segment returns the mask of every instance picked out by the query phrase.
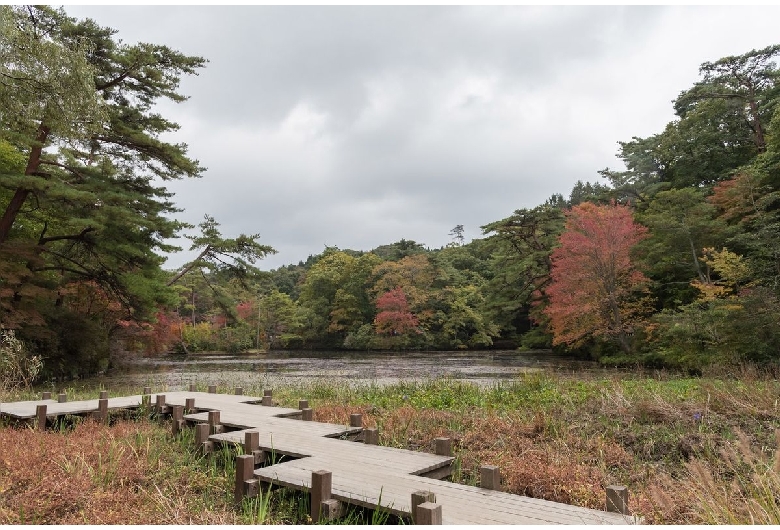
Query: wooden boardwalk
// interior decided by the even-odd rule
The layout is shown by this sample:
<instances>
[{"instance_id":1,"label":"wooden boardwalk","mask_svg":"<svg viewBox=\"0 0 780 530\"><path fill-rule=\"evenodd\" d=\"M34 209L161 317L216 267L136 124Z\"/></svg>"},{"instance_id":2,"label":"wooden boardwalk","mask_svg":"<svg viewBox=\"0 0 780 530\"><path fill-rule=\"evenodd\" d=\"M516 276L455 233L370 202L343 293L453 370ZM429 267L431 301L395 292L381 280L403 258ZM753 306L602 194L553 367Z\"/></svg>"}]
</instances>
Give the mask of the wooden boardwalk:
<instances>
[{"instance_id":1,"label":"wooden boardwalk","mask_svg":"<svg viewBox=\"0 0 780 530\"><path fill-rule=\"evenodd\" d=\"M183 416L182 422L203 424L218 417L218 425L209 425L207 438L210 444L244 444L248 439L247 433L255 433L255 453L264 456L260 460L247 456L253 463L266 462L264 467L251 466L247 472L260 483L308 491L321 497L319 482L313 486L314 476L324 470L329 472L330 489L323 494L332 501L374 508L379 506L398 516L408 517L413 513L412 496L427 491L436 504L424 504L426 511L434 505L442 524L632 524L636 522L632 516L584 508L439 480L450 473L453 457L355 442L364 429L353 425L341 425L302 420L302 410L259 405L265 398L259 397L188 391L67 402L50 399L0 404L0 416L40 422L42 413L49 419L67 415L101 414L107 410L139 408L145 402L163 413L172 411L173 407L190 405L194 410ZM244 476L236 478L237 488L247 489L253 481Z\"/></svg>"}]
</instances>

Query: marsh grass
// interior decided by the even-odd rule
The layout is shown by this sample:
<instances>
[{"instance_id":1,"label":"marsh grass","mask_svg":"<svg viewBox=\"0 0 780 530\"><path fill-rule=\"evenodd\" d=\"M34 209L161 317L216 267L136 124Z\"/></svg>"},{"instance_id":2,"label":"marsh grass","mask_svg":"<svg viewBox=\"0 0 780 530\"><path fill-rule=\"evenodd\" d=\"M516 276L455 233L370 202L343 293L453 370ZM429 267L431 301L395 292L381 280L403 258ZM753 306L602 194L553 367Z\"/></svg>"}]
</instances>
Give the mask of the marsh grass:
<instances>
[{"instance_id":1,"label":"marsh grass","mask_svg":"<svg viewBox=\"0 0 780 530\"><path fill-rule=\"evenodd\" d=\"M736 377L683 378L667 374L524 374L512 382L483 387L446 379L393 384L301 382L273 388L275 402L297 409L298 398L308 399L316 420L348 425L350 413L362 413L365 426L378 427L382 445L432 452L436 437L452 437L456 459L454 481L478 485L480 465L497 465L501 471L504 491L599 509L604 509L604 490L609 483L629 486L632 510L650 523L754 523L777 524L780 493L778 443L780 383L770 375L745 369ZM236 507L231 500L235 448L227 447L204 457L193 452L192 430L186 429L173 441L167 424L158 424L153 414L141 413L134 419L116 415L108 428L80 420L42 434L21 427L0 429L0 446L8 449L0 455L0 523L259 524L299 524L308 522L308 495L280 488ZM261 396L268 382L239 375L229 381L197 381L199 391L216 382L221 393L242 385L245 395ZM404 522L382 517L382 510L351 510L341 522L360 524ZM69 400L96 398L100 389L86 385L67 387ZM112 388L111 395L139 393L137 388ZM2 397L7 400L37 398L40 393ZM182 388L153 388L153 392L186 389L191 381L182 381ZM45 473L37 462L48 462Z\"/></svg>"}]
</instances>

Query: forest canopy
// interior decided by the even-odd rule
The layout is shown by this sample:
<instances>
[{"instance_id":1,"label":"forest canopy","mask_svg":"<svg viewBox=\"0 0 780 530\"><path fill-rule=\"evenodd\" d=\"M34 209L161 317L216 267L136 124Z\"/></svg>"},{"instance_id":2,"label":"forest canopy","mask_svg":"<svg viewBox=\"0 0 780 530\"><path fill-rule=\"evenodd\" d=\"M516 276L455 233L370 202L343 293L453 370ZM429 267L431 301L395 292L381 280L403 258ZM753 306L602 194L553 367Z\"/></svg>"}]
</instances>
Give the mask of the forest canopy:
<instances>
[{"instance_id":1,"label":"forest canopy","mask_svg":"<svg viewBox=\"0 0 780 530\"><path fill-rule=\"evenodd\" d=\"M676 117L655 135L619 141L619 156L626 168L598 170L598 182L577 182L566 196L559 192L537 207L520 209L481 228L484 237L465 242L463 224L451 229L452 243L436 250L406 238L368 251L330 248L304 262L261 273L255 263L275 250L259 243L259 234L223 236L217 220L207 214L197 229L181 221L166 182L203 176L204 169L185 146L162 140L179 126L156 113L154 105L163 99L182 104L188 98L178 91L182 77L196 75L208 62L158 44L124 44L113 30L49 7L0 6L0 328L13 331L30 356L41 360L43 377L72 377L107 369L112 348L141 353L305 347L362 350L516 347L560 350L612 364L676 367L695 371L713 364L778 361L780 345L780 122L777 58L780 44L701 64L698 78L671 103ZM176 271L164 269L165 254L178 250L168 242L186 231L197 257Z\"/></svg>"}]
</instances>

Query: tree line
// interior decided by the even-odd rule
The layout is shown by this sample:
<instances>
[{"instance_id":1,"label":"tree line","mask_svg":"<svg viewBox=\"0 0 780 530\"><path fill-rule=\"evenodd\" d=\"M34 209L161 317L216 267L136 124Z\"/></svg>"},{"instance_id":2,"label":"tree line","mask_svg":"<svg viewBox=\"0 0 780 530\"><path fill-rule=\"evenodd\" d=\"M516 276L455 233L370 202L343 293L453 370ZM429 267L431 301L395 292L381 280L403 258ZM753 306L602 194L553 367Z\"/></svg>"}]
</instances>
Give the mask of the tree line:
<instances>
[{"instance_id":1,"label":"tree line","mask_svg":"<svg viewBox=\"0 0 780 530\"><path fill-rule=\"evenodd\" d=\"M662 366L699 370L712 363L776 362L780 348L780 217L780 113L778 109L778 45L702 64L697 81L673 101L676 116L659 134L618 143L625 170L601 169L599 182L578 182L570 191L481 227L484 236L466 243L462 224L451 230L452 243L436 250L406 239L368 251L328 248L300 263L261 273L254 264L274 249L260 243L258 234L223 237L217 220L206 214L198 228L178 221L166 181L200 177L204 170L183 145L164 142L160 136L179 127L153 111L158 100L185 101L177 89L182 76L196 74L207 62L155 44L124 45L110 28L68 17L62 9L0 5L0 325L21 340L31 355L41 356L45 377L69 377L106 369L112 347L145 352L222 350L243 351L255 348L434 349L508 347L560 349L612 364ZM165 242L185 232L198 258L176 271L164 270L162 253L178 250Z\"/></svg>"}]
</instances>

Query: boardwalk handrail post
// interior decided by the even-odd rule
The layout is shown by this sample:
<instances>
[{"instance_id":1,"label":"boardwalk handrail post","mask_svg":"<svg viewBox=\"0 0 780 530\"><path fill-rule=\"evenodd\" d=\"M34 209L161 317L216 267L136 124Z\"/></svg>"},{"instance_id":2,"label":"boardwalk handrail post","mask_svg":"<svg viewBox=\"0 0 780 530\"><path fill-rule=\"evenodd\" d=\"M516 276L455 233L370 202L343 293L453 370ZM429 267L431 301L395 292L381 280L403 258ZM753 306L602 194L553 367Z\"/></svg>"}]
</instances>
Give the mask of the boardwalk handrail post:
<instances>
[{"instance_id":1,"label":"boardwalk handrail post","mask_svg":"<svg viewBox=\"0 0 780 530\"><path fill-rule=\"evenodd\" d=\"M106 390L101 390L99 395L99 399L108 399L108 391Z\"/></svg>"},{"instance_id":2,"label":"boardwalk handrail post","mask_svg":"<svg viewBox=\"0 0 780 530\"><path fill-rule=\"evenodd\" d=\"M216 394L217 392L217 386L215 385L209 385L208 388L208 393L212 394Z\"/></svg>"},{"instance_id":3,"label":"boardwalk handrail post","mask_svg":"<svg viewBox=\"0 0 780 530\"><path fill-rule=\"evenodd\" d=\"M441 437L443 438L435 438L435 454L441 456L452 456L452 442L451 438Z\"/></svg>"},{"instance_id":4,"label":"boardwalk handrail post","mask_svg":"<svg viewBox=\"0 0 780 530\"><path fill-rule=\"evenodd\" d=\"M245 454L253 457L255 465L262 464L265 460L265 452L260 449L259 440L259 431L248 431L245 432L243 448Z\"/></svg>"},{"instance_id":5,"label":"boardwalk handrail post","mask_svg":"<svg viewBox=\"0 0 780 530\"><path fill-rule=\"evenodd\" d=\"M235 387L235 391L234 389L235 395L243 395L243 387Z\"/></svg>"},{"instance_id":6,"label":"boardwalk handrail post","mask_svg":"<svg viewBox=\"0 0 780 530\"><path fill-rule=\"evenodd\" d=\"M44 431L46 428L47 408L46 404L36 405L36 420L35 425L38 430Z\"/></svg>"},{"instance_id":7,"label":"boardwalk handrail post","mask_svg":"<svg viewBox=\"0 0 780 530\"><path fill-rule=\"evenodd\" d=\"M210 434L218 434L224 431L223 427L220 423L220 410L210 410L208 413L208 420L209 430Z\"/></svg>"},{"instance_id":8,"label":"boardwalk handrail post","mask_svg":"<svg viewBox=\"0 0 780 530\"><path fill-rule=\"evenodd\" d=\"M303 408L301 412L301 419L304 421L313 421L313 409L311 408Z\"/></svg>"},{"instance_id":9,"label":"boardwalk handrail post","mask_svg":"<svg viewBox=\"0 0 780 530\"><path fill-rule=\"evenodd\" d=\"M166 395L162 394L156 394L156 401L155 412L158 414L162 414L166 412Z\"/></svg>"},{"instance_id":10,"label":"boardwalk handrail post","mask_svg":"<svg viewBox=\"0 0 780 530\"><path fill-rule=\"evenodd\" d=\"M415 524L422 525L442 525L442 506L431 502L426 502L418 505L416 514L417 518Z\"/></svg>"},{"instance_id":11,"label":"boardwalk handrail post","mask_svg":"<svg viewBox=\"0 0 780 530\"><path fill-rule=\"evenodd\" d=\"M144 387L143 388L143 395L151 395L151 387L146 386Z\"/></svg>"},{"instance_id":12,"label":"boardwalk handrail post","mask_svg":"<svg viewBox=\"0 0 780 530\"><path fill-rule=\"evenodd\" d=\"M310 515L313 523L319 522L322 514L322 503L330 499L332 490L332 472L325 470L312 471L310 493Z\"/></svg>"},{"instance_id":13,"label":"boardwalk handrail post","mask_svg":"<svg viewBox=\"0 0 780 530\"><path fill-rule=\"evenodd\" d=\"M186 398L185 401L185 412L188 413L192 413L195 409L195 398Z\"/></svg>"},{"instance_id":14,"label":"boardwalk handrail post","mask_svg":"<svg viewBox=\"0 0 780 530\"><path fill-rule=\"evenodd\" d=\"M98 421L105 424L108 424L108 398L101 398L98 402L98 411L97 415L98 417Z\"/></svg>"},{"instance_id":15,"label":"boardwalk handrail post","mask_svg":"<svg viewBox=\"0 0 780 530\"><path fill-rule=\"evenodd\" d=\"M377 428L365 428L363 431L364 436L363 439L364 443L370 445L379 445L379 434Z\"/></svg>"},{"instance_id":16,"label":"boardwalk handrail post","mask_svg":"<svg viewBox=\"0 0 780 530\"><path fill-rule=\"evenodd\" d=\"M606 511L626 515L630 515L630 512L628 504L629 498L627 487L618 485L611 485L606 488Z\"/></svg>"},{"instance_id":17,"label":"boardwalk handrail post","mask_svg":"<svg viewBox=\"0 0 780 530\"><path fill-rule=\"evenodd\" d=\"M58 403L66 403L67 401L67 394L63 392L58 394Z\"/></svg>"},{"instance_id":18,"label":"boardwalk handrail post","mask_svg":"<svg viewBox=\"0 0 780 530\"><path fill-rule=\"evenodd\" d=\"M201 451L204 454L211 452L213 447L213 443L208 440L210 426L206 423L201 423L195 426L195 442L197 449Z\"/></svg>"},{"instance_id":19,"label":"boardwalk handrail post","mask_svg":"<svg viewBox=\"0 0 780 530\"><path fill-rule=\"evenodd\" d=\"M190 383L189 386L189 392L196 392L197 390L196 388L196 384L192 383Z\"/></svg>"},{"instance_id":20,"label":"boardwalk handrail post","mask_svg":"<svg viewBox=\"0 0 780 530\"><path fill-rule=\"evenodd\" d=\"M236 470L234 496L236 504L240 503L244 497L245 489L245 482L253 478L254 468L254 457L250 454L248 455L240 455L236 457Z\"/></svg>"},{"instance_id":21,"label":"boardwalk handrail post","mask_svg":"<svg viewBox=\"0 0 780 530\"><path fill-rule=\"evenodd\" d=\"M42 400L51 400L52 397L52 393L49 391L47 391L42 393Z\"/></svg>"},{"instance_id":22,"label":"boardwalk handrail post","mask_svg":"<svg viewBox=\"0 0 780 530\"><path fill-rule=\"evenodd\" d=\"M263 399L262 397L261 405L266 406L273 406L272 395L272 390L268 389L266 389L262 392L264 392Z\"/></svg>"},{"instance_id":23,"label":"boardwalk handrail post","mask_svg":"<svg viewBox=\"0 0 780 530\"><path fill-rule=\"evenodd\" d=\"M308 400L304 399L299 399L298 407L300 411L301 410L305 409L310 407L309 406Z\"/></svg>"},{"instance_id":24,"label":"boardwalk handrail post","mask_svg":"<svg viewBox=\"0 0 780 530\"><path fill-rule=\"evenodd\" d=\"M357 428L362 428L363 423L362 422L362 414L360 413L353 413L355 414L350 414L350 427Z\"/></svg>"},{"instance_id":25,"label":"boardwalk handrail post","mask_svg":"<svg viewBox=\"0 0 780 530\"><path fill-rule=\"evenodd\" d=\"M480 487L491 490L500 490L500 484L501 480L499 467L495 466L485 465L480 467Z\"/></svg>"},{"instance_id":26,"label":"boardwalk handrail post","mask_svg":"<svg viewBox=\"0 0 780 530\"><path fill-rule=\"evenodd\" d=\"M183 426L184 422L183 418L184 412L184 406L180 405L174 405L172 408L172 435L175 437L181 430Z\"/></svg>"},{"instance_id":27,"label":"boardwalk handrail post","mask_svg":"<svg viewBox=\"0 0 780 530\"><path fill-rule=\"evenodd\" d=\"M413 492L411 496L411 515L413 524L418 524L417 508L422 504L427 502L430 503L435 503L436 499L435 495L432 491L421 490Z\"/></svg>"}]
</instances>

